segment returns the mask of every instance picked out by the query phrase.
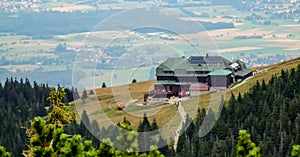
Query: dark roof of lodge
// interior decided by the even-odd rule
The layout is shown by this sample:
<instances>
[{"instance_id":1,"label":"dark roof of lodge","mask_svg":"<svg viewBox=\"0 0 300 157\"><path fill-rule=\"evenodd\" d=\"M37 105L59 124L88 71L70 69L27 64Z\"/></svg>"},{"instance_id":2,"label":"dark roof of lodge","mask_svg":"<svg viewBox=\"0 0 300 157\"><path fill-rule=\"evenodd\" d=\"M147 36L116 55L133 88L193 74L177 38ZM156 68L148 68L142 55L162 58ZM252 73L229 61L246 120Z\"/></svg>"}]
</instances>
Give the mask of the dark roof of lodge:
<instances>
[{"instance_id":1,"label":"dark roof of lodge","mask_svg":"<svg viewBox=\"0 0 300 157\"><path fill-rule=\"evenodd\" d=\"M223 64L230 63L230 61L220 56L210 56L206 55L208 56L192 56L188 58L188 62L191 64Z\"/></svg>"},{"instance_id":2,"label":"dark roof of lodge","mask_svg":"<svg viewBox=\"0 0 300 157\"><path fill-rule=\"evenodd\" d=\"M186 72L199 72L203 71L206 72L210 72L209 74L212 75L224 73L222 74L228 74L230 70L235 76L244 76L250 73L251 71L246 68L245 63L240 60L234 61L236 62L231 62L225 58L220 56L193 56L189 57L175 58L170 58L165 61L158 66L157 68L156 75L159 76L185 76L189 75L196 76L208 76L208 74L192 74ZM234 69L235 67L233 66L238 66L239 68L238 70ZM164 73L167 71L173 71L170 73ZM218 72L213 73L212 74L213 70ZM227 70L225 71L217 71L219 70Z\"/></svg>"},{"instance_id":3,"label":"dark roof of lodge","mask_svg":"<svg viewBox=\"0 0 300 157\"><path fill-rule=\"evenodd\" d=\"M186 65L186 59L182 58L168 58L168 59L161 64L160 64L158 68L163 68L165 71L170 70L180 69L179 68L185 69L184 67L186 67L187 63ZM181 66L185 66L183 67Z\"/></svg>"}]
</instances>

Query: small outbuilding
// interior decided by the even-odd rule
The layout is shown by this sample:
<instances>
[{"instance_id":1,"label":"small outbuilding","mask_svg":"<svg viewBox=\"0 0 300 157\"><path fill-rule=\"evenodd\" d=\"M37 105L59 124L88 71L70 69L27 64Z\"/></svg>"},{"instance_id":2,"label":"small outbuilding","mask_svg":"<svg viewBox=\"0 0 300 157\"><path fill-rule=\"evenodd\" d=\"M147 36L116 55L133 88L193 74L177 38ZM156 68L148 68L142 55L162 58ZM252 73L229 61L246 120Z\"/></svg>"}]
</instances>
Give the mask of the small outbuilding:
<instances>
[{"instance_id":1,"label":"small outbuilding","mask_svg":"<svg viewBox=\"0 0 300 157\"><path fill-rule=\"evenodd\" d=\"M209 73L208 72L209 80L208 78L208 83L210 87L221 88L228 88L233 82L232 71L226 70L215 70L217 71L213 71Z\"/></svg>"}]
</instances>

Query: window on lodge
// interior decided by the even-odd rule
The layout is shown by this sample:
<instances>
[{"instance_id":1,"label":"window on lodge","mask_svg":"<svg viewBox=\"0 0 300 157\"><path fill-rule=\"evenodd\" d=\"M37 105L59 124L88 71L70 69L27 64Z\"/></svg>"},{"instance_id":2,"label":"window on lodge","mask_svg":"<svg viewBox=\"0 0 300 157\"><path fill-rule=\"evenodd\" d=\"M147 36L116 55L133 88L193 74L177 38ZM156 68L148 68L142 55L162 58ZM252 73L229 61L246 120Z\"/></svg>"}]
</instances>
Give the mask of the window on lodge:
<instances>
[{"instance_id":1,"label":"window on lodge","mask_svg":"<svg viewBox=\"0 0 300 157\"><path fill-rule=\"evenodd\" d=\"M171 71L164 71L164 73L174 74L173 73L175 72Z\"/></svg>"},{"instance_id":2,"label":"window on lodge","mask_svg":"<svg viewBox=\"0 0 300 157\"><path fill-rule=\"evenodd\" d=\"M157 80L174 80L174 78L172 77L163 76L159 76L158 75Z\"/></svg>"}]
</instances>

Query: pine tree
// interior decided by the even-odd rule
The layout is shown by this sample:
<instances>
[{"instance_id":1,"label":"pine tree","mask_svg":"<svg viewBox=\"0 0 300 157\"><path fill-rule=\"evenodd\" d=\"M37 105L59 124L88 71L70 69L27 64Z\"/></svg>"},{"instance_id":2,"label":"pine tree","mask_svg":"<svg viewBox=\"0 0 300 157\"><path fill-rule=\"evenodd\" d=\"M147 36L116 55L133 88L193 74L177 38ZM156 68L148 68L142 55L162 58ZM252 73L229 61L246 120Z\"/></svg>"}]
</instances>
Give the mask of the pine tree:
<instances>
[{"instance_id":1,"label":"pine tree","mask_svg":"<svg viewBox=\"0 0 300 157\"><path fill-rule=\"evenodd\" d=\"M155 118L154 118L152 123L151 126L151 131L153 131L159 129Z\"/></svg>"},{"instance_id":2,"label":"pine tree","mask_svg":"<svg viewBox=\"0 0 300 157\"><path fill-rule=\"evenodd\" d=\"M84 137L86 138L84 139L91 139L92 136L89 130L91 128L91 124L88 116L85 110L82 112L81 121L81 122L79 126L80 130L79 129L79 134Z\"/></svg>"},{"instance_id":3,"label":"pine tree","mask_svg":"<svg viewBox=\"0 0 300 157\"><path fill-rule=\"evenodd\" d=\"M88 97L87 92L88 91L84 90L81 97L82 100L86 100Z\"/></svg>"},{"instance_id":4,"label":"pine tree","mask_svg":"<svg viewBox=\"0 0 300 157\"><path fill-rule=\"evenodd\" d=\"M80 98L79 94L76 88L74 88L76 89L72 88L73 98L75 100Z\"/></svg>"},{"instance_id":5,"label":"pine tree","mask_svg":"<svg viewBox=\"0 0 300 157\"><path fill-rule=\"evenodd\" d=\"M146 114L145 112L144 115L144 116L142 121L138 127L138 132L139 132L138 136L139 150L142 151L149 150L149 149L151 145L152 143L153 145L153 140L150 139L152 138L150 138L148 133L151 131L152 131L152 126L151 126Z\"/></svg>"},{"instance_id":6,"label":"pine tree","mask_svg":"<svg viewBox=\"0 0 300 157\"><path fill-rule=\"evenodd\" d=\"M141 123L138 128L138 132L146 132L151 131L151 126L149 121L147 117L147 115L148 114L144 113L143 121Z\"/></svg>"},{"instance_id":7,"label":"pine tree","mask_svg":"<svg viewBox=\"0 0 300 157\"><path fill-rule=\"evenodd\" d=\"M65 90L66 94L64 98L64 101L62 102L66 103L74 101L74 99L73 94L71 90L67 88L63 89Z\"/></svg>"},{"instance_id":8,"label":"pine tree","mask_svg":"<svg viewBox=\"0 0 300 157\"><path fill-rule=\"evenodd\" d=\"M267 88L266 84L264 79L263 78L262 85L262 89L264 92Z\"/></svg>"},{"instance_id":9,"label":"pine tree","mask_svg":"<svg viewBox=\"0 0 300 157\"><path fill-rule=\"evenodd\" d=\"M137 81L138 80L134 79L133 78L132 83L136 83Z\"/></svg>"},{"instance_id":10,"label":"pine tree","mask_svg":"<svg viewBox=\"0 0 300 157\"><path fill-rule=\"evenodd\" d=\"M250 138L250 134L248 134L246 130L240 130L239 135L236 151L236 156L239 157L260 157L260 148L255 146L257 145L256 144L252 142Z\"/></svg>"},{"instance_id":11,"label":"pine tree","mask_svg":"<svg viewBox=\"0 0 300 157\"><path fill-rule=\"evenodd\" d=\"M94 91L92 90L90 90L89 95L93 95L94 93Z\"/></svg>"},{"instance_id":12,"label":"pine tree","mask_svg":"<svg viewBox=\"0 0 300 157\"><path fill-rule=\"evenodd\" d=\"M104 81L102 84L102 88L106 88L106 83Z\"/></svg>"},{"instance_id":13,"label":"pine tree","mask_svg":"<svg viewBox=\"0 0 300 157\"><path fill-rule=\"evenodd\" d=\"M97 121L95 120L93 120L91 124L91 133L93 133L94 137L93 135L91 139L93 143L93 145L96 149L100 144L100 140L99 140L101 137L101 130L99 125Z\"/></svg>"},{"instance_id":14,"label":"pine tree","mask_svg":"<svg viewBox=\"0 0 300 157\"><path fill-rule=\"evenodd\" d=\"M48 99L51 103L51 111L48 116L47 118L47 122L55 125L61 127L65 124L69 123L74 119L75 115L75 113L73 112L68 112L68 111L70 108L70 106L66 106L62 101L66 93L63 89L63 87L58 87L57 91L53 88L52 87L48 98Z\"/></svg>"}]
</instances>

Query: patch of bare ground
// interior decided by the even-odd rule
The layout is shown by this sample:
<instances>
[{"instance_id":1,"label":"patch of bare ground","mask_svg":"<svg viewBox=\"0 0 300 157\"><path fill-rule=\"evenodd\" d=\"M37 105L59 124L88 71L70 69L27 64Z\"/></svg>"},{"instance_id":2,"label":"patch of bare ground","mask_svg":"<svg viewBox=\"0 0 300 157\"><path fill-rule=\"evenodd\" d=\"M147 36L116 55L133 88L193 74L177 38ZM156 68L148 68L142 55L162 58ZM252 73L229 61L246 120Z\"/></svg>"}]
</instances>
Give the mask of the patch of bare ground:
<instances>
[{"instance_id":1,"label":"patch of bare ground","mask_svg":"<svg viewBox=\"0 0 300 157\"><path fill-rule=\"evenodd\" d=\"M286 39L278 39L274 40L270 40L268 41L275 43L273 44L266 45L266 47L281 47L285 49L283 50L300 50L300 43L299 45L300 40Z\"/></svg>"},{"instance_id":2,"label":"patch of bare ground","mask_svg":"<svg viewBox=\"0 0 300 157\"><path fill-rule=\"evenodd\" d=\"M7 71L16 72L17 70L26 71L31 71L36 69L40 67L40 66L35 65L31 65L27 64L29 65L10 65L0 66L0 68L3 68L9 70Z\"/></svg>"},{"instance_id":3,"label":"patch of bare ground","mask_svg":"<svg viewBox=\"0 0 300 157\"><path fill-rule=\"evenodd\" d=\"M300 24L292 24L288 25L282 25L280 26L289 27L300 27Z\"/></svg>"},{"instance_id":4,"label":"patch of bare ground","mask_svg":"<svg viewBox=\"0 0 300 157\"><path fill-rule=\"evenodd\" d=\"M261 47L256 47L244 46L246 47L241 47L231 48L223 49L213 50L212 52L216 53L220 53L233 52L237 52L251 50L258 50L263 48Z\"/></svg>"},{"instance_id":5,"label":"patch of bare ground","mask_svg":"<svg viewBox=\"0 0 300 157\"><path fill-rule=\"evenodd\" d=\"M94 10L95 8L95 7L87 5L77 5L69 4L65 4L59 7L55 7L51 8L52 11L67 12L69 12L79 10Z\"/></svg>"},{"instance_id":6,"label":"patch of bare ground","mask_svg":"<svg viewBox=\"0 0 300 157\"><path fill-rule=\"evenodd\" d=\"M193 34L189 34L185 35L186 37L198 39L202 40L203 39L207 38L207 36L208 36L215 40L228 40L233 39L238 36L261 36L264 38L272 38L273 32L274 31L267 31L257 28L256 29L242 30L235 28L231 28L229 29L221 29L208 31L205 33L201 32Z\"/></svg>"},{"instance_id":7,"label":"patch of bare ground","mask_svg":"<svg viewBox=\"0 0 300 157\"><path fill-rule=\"evenodd\" d=\"M184 17L180 18L180 19L188 21L197 21L210 22L215 23L220 22L224 22L229 23L233 21L230 19L224 18L218 17L220 18L216 18L202 19L198 19L190 17Z\"/></svg>"},{"instance_id":8,"label":"patch of bare ground","mask_svg":"<svg viewBox=\"0 0 300 157\"><path fill-rule=\"evenodd\" d=\"M69 39L74 38L79 36L89 38L96 38L107 39L124 38L128 38L130 34L131 35L135 35L134 34L133 32L115 31L95 31L91 32L77 33L76 33L65 35L60 35L57 37L64 39Z\"/></svg>"}]
</instances>

